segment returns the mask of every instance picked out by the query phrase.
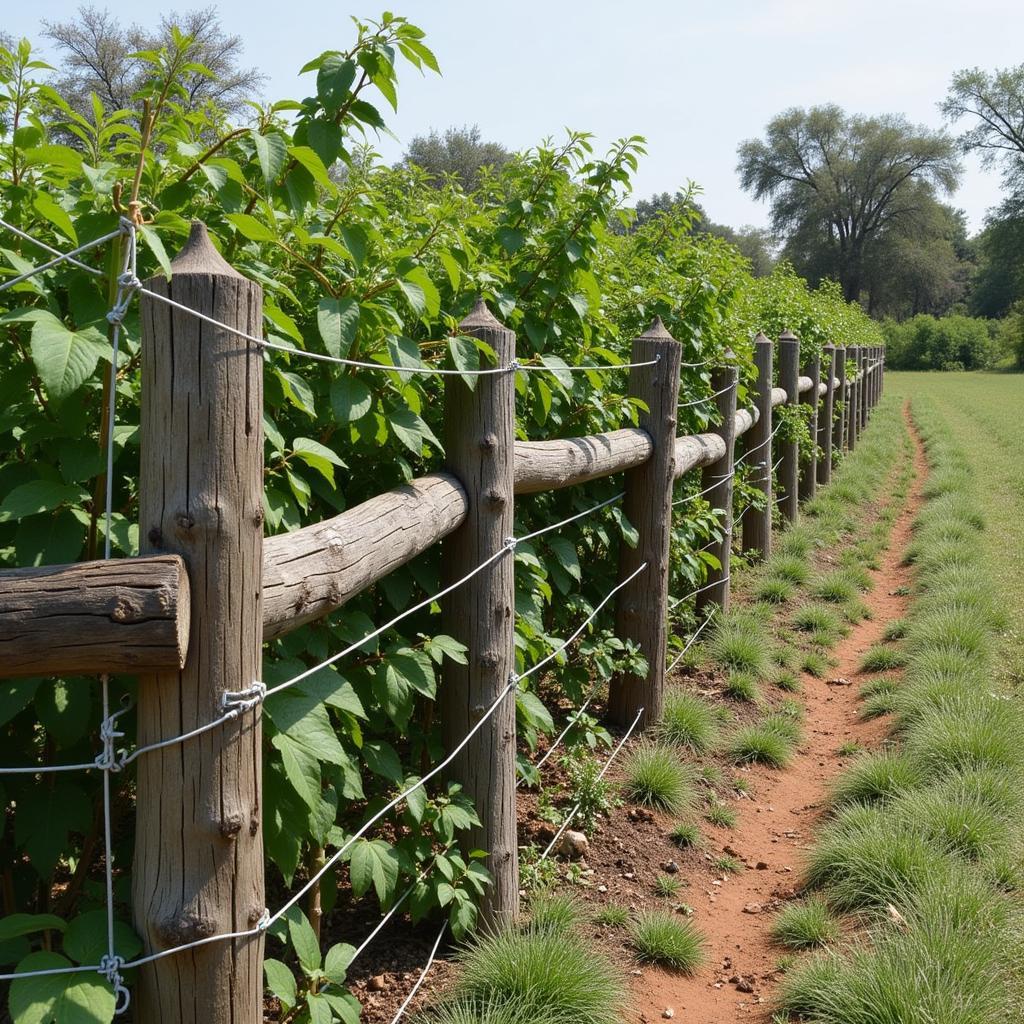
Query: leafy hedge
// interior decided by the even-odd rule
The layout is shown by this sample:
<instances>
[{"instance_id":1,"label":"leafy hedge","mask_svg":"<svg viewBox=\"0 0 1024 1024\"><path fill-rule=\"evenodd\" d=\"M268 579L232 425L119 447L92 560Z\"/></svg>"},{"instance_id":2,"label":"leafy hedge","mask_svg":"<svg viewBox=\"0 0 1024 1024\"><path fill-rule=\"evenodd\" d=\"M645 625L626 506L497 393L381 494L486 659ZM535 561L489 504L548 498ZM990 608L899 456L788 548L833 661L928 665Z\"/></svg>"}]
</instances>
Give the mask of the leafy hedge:
<instances>
[{"instance_id":1,"label":"leafy hedge","mask_svg":"<svg viewBox=\"0 0 1024 1024\"><path fill-rule=\"evenodd\" d=\"M1002 357L1003 346L997 339L997 322L953 313L941 318L925 314L919 314L904 322L886 321L882 326L888 348L888 363L891 368L903 370L970 370L990 368Z\"/></svg>"},{"instance_id":2,"label":"leafy hedge","mask_svg":"<svg viewBox=\"0 0 1024 1024\"><path fill-rule=\"evenodd\" d=\"M626 373L560 373L566 363L622 361L633 338L658 314L684 346L684 362L720 361L731 348L749 387L751 335L791 327L815 345L834 335L862 337L874 328L831 287L812 292L787 269L754 282L737 250L720 240L688 233L689 212L679 209L627 234L611 230L630 218L622 204L644 145L638 136L621 140L599 157L590 136L578 132L522 153L468 196L452 181L438 187L416 168L386 168L366 142L386 126L381 107L397 108L398 66L438 70L419 28L387 14L376 22L358 22L350 49L323 53L304 68L309 98L254 107L252 125L232 125L213 104L192 111L176 81L191 65L185 36L172 49L143 55L152 70L135 111L75 111L50 83L54 79L26 42L0 53L0 201L5 219L61 251L110 231L136 198L142 214L140 276L163 273L194 217L204 220L228 261L264 286L266 336L286 345L377 362L392 372L355 371L273 352L265 360L265 522L272 533L315 522L440 465L438 380L401 371L424 364L474 368L488 355L457 335L456 326L479 293L518 335L519 358L552 370L518 377L518 433L523 438L583 435L635 421L637 406L624 392ZM95 557L103 544L102 394L111 359L105 318L120 257L116 243L86 258L106 276L89 276L66 263L0 294L0 565L35 565ZM265 705L265 838L277 888L304 876L382 800L442 753L433 708L439 664L463 653L426 612L352 658L308 681L305 712L296 719L284 694ZM45 945L80 963L91 948L73 936L102 934L100 785L96 773L0 779L6 821L0 839L4 913L53 914L70 923L61 945L53 918L31 918L0 932L0 967L21 961L51 929ZM372 893L384 907L432 860L437 866L413 894L415 919L444 906L457 936L472 928L484 872L450 851L476 812L457 791L440 789L401 805L380 837L356 844L344 875L321 886L324 911ZM614 584L615 550L633 531L615 507L517 551L517 658L521 669L549 652ZM8 764L89 761L98 747L99 687L88 679L33 679L0 685L0 735ZM264 678L272 683L348 644L438 585L437 550L398 570L335 616L267 645ZM136 305L127 317L119 362L112 543L118 556L138 550L139 321ZM526 749L553 726L543 695L577 700L586 687L638 658L600 620L574 660L517 695L518 726ZM693 553L716 526L709 506L695 501L673 527L672 586L682 594L703 580L707 558ZM583 490L537 495L516 509L522 532L612 495L616 481L599 481ZM116 775L116 864L132 860L131 779ZM46 257L30 244L0 229L0 272L12 277ZM296 913L287 929L303 970L314 971L306 921ZM709 393L707 366L684 370L683 401ZM680 409L681 433L707 428L707 406ZM97 989L96 1020L109 1017L106 986L85 975L67 984ZM570 738L603 735L585 715ZM118 875L118 913L127 919L127 878Z\"/></svg>"}]
</instances>

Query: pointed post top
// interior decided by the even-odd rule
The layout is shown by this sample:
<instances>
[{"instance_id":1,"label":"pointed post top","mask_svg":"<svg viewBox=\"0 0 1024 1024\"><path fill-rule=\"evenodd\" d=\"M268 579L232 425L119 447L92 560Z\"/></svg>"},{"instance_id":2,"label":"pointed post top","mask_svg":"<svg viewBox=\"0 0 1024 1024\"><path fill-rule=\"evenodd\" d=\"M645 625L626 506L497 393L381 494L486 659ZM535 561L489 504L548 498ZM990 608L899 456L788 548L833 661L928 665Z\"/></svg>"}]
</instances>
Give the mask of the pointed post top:
<instances>
[{"instance_id":1,"label":"pointed post top","mask_svg":"<svg viewBox=\"0 0 1024 1024\"><path fill-rule=\"evenodd\" d=\"M474 329L508 330L490 311L482 296L478 296L472 309L460 323L459 328L465 330Z\"/></svg>"},{"instance_id":2,"label":"pointed post top","mask_svg":"<svg viewBox=\"0 0 1024 1024\"><path fill-rule=\"evenodd\" d=\"M798 337L793 332L787 328L779 336L779 341L799 341Z\"/></svg>"},{"instance_id":3,"label":"pointed post top","mask_svg":"<svg viewBox=\"0 0 1024 1024\"><path fill-rule=\"evenodd\" d=\"M224 276L245 279L242 275L227 263L214 246L210 239L205 223L193 219L188 240L172 261L171 266L173 275L184 274L202 274L216 276Z\"/></svg>"},{"instance_id":4,"label":"pointed post top","mask_svg":"<svg viewBox=\"0 0 1024 1024\"><path fill-rule=\"evenodd\" d=\"M755 344L765 344L772 345L771 339L768 338L764 333L759 331L756 335L753 340Z\"/></svg>"},{"instance_id":5,"label":"pointed post top","mask_svg":"<svg viewBox=\"0 0 1024 1024\"><path fill-rule=\"evenodd\" d=\"M640 337L647 339L674 340L664 324L660 316L656 316L648 328Z\"/></svg>"}]
</instances>

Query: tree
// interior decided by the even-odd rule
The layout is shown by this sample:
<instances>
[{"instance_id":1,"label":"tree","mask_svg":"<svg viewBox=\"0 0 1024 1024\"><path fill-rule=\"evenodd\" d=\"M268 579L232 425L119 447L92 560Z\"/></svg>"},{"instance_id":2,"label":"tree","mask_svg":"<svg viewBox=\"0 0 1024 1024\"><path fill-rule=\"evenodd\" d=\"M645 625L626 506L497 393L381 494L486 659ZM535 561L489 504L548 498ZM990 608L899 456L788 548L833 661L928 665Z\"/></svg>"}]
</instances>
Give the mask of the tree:
<instances>
[{"instance_id":1,"label":"tree","mask_svg":"<svg viewBox=\"0 0 1024 1024\"><path fill-rule=\"evenodd\" d=\"M482 141L479 125L447 128L442 136L437 130L413 138L401 162L405 166L417 166L428 172L439 186L447 176L455 176L465 191L474 191L479 184L483 168L500 169L511 159L512 153L499 143Z\"/></svg>"},{"instance_id":2,"label":"tree","mask_svg":"<svg viewBox=\"0 0 1024 1024\"><path fill-rule=\"evenodd\" d=\"M74 19L64 22L44 21L45 34L56 46L61 56L56 88L73 108L91 117L90 94L95 93L109 111L133 108L132 98L146 79L148 65L134 54L144 51L180 48L174 30L191 39L190 61L199 67L178 78L187 96L186 109L195 109L212 100L228 117L237 117L244 109L245 101L261 88L265 78L256 68L243 68L239 63L243 48L240 37L224 33L216 7L193 10L181 15L172 12L163 15L156 29L144 29L136 25L125 26L108 11L82 5Z\"/></svg>"},{"instance_id":3,"label":"tree","mask_svg":"<svg viewBox=\"0 0 1024 1024\"><path fill-rule=\"evenodd\" d=\"M743 187L759 199L770 199L772 223L777 232L800 238L803 248L814 251L817 260L828 262L848 301L860 300L867 281L867 269L875 240L883 233L911 222L938 191L951 192L959 181L960 170L953 141L943 133L912 125L898 114L870 117L848 114L834 104L807 109L791 108L769 122L763 139L747 140L740 145L738 169Z\"/></svg>"},{"instance_id":4,"label":"tree","mask_svg":"<svg viewBox=\"0 0 1024 1024\"><path fill-rule=\"evenodd\" d=\"M1011 193L1024 192L1024 63L1013 68L999 69L990 73L977 68L961 70L955 74L941 109L951 124L968 117L973 123L958 139L963 152L978 152L986 167L1001 163L1006 184Z\"/></svg>"}]
</instances>

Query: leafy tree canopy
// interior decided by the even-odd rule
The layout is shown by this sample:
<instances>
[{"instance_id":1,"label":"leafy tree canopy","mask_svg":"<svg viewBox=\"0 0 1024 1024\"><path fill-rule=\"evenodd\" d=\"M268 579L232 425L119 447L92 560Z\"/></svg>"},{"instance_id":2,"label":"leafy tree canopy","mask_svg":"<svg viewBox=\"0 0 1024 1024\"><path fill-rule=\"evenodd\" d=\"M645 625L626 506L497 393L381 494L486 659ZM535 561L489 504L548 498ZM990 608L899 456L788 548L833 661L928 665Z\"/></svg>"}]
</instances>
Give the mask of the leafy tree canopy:
<instances>
[{"instance_id":1,"label":"leafy tree canopy","mask_svg":"<svg viewBox=\"0 0 1024 1024\"><path fill-rule=\"evenodd\" d=\"M428 172L436 186L440 187L446 178L453 176L466 191L477 189L485 169L499 170L511 159L512 153L499 143L483 141L479 125L447 128L442 135L436 129L412 139L402 161L405 166L416 166Z\"/></svg>"}]
</instances>

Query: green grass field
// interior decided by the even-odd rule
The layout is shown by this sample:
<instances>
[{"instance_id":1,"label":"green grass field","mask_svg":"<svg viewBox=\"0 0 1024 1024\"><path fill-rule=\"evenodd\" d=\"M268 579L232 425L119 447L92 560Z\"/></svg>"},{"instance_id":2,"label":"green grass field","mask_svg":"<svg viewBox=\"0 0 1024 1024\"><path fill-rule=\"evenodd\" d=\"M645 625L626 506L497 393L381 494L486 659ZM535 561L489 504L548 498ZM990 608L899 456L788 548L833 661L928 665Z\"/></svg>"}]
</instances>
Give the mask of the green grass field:
<instances>
[{"instance_id":1,"label":"green grass field","mask_svg":"<svg viewBox=\"0 0 1024 1024\"><path fill-rule=\"evenodd\" d=\"M931 404L949 426L971 466L975 481L975 497L985 519L983 545L989 565L988 570L1007 618L1005 659L1000 660L1009 680L1024 685L1024 515L1020 514L1024 497L1024 442L1015 416L1024 404L1024 375L992 373L889 373L886 377L886 387L891 395L908 396L915 402Z\"/></svg>"}]
</instances>

